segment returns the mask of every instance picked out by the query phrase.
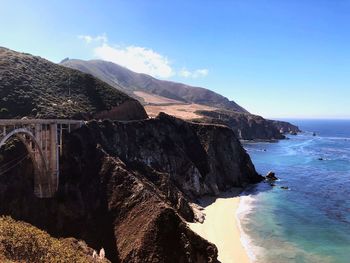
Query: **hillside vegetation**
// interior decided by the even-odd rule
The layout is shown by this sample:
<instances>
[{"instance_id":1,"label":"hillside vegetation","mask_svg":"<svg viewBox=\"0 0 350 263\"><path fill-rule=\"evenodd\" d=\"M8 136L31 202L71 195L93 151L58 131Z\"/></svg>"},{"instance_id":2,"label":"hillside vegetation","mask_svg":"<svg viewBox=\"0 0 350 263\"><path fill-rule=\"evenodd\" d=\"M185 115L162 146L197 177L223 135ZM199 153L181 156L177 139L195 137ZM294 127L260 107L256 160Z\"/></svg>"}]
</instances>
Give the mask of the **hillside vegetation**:
<instances>
[{"instance_id":1,"label":"hillside vegetation","mask_svg":"<svg viewBox=\"0 0 350 263\"><path fill-rule=\"evenodd\" d=\"M56 262L69 263L73 262L77 263L100 262L110 262L106 259L93 258L93 249L89 248L84 242L72 238L66 239L57 239L52 237L47 233L27 223L15 220L10 217L1 217L0 218L0 262L29 262L44 263Z\"/></svg>"},{"instance_id":2,"label":"hillside vegetation","mask_svg":"<svg viewBox=\"0 0 350 263\"><path fill-rule=\"evenodd\" d=\"M147 116L142 106L134 99L90 75L52 63L42 58L23 53L19 53L5 48L0 48L0 118L18 118L26 116L36 118L76 118L91 119L96 113L109 111L126 104L132 104L134 108L134 116L128 116L132 119L139 119L146 118ZM125 117L120 114L119 118L123 119Z\"/></svg>"}]
</instances>

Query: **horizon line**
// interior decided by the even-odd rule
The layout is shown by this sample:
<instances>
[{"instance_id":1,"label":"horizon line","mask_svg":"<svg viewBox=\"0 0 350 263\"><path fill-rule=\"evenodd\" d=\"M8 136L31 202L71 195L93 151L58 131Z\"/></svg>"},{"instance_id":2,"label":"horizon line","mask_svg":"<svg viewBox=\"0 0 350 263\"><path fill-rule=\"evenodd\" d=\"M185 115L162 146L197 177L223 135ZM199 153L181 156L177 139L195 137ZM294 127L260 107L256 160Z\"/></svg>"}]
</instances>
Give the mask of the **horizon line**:
<instances>
[{"instance_id":1,"label":"horizon line","mask_svg":"<svg viewBox=\"0 0 350 263\"><path fill-rule=\"evenodd\" d=\"M264 118L269 119L281 119L298 120L349 120L350 122L350 116L348 117L328 117L324 116L320 117L300 116L301 117L295 116L264 116Z\"/></svg>"}]
</instances>

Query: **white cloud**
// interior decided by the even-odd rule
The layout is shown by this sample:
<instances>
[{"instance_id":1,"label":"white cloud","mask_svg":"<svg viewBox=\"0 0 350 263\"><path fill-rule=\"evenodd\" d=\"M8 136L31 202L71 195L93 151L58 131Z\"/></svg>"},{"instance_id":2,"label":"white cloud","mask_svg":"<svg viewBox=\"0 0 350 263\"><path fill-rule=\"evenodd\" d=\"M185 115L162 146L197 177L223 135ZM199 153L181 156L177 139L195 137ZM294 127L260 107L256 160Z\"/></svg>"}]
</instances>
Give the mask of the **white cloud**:
<instances>
[{"instance_id":1,"label":"white cloud","mask_svg":"<svg viewBox=\"0 0 350 263\"><path fill-rule=\"evenodd\" d=\"M175 74L172 68L168 59L160 54L156 52L151 49L136 46L118 47L113 47L106 43L94 48L94 55L98 58L104 60L110 61L128 68L136 72L148 74L156 77L167 78L171 77Z\"/></svg>"},{"instance_id":2,"label":"white cloud","mask_svg":"<svg viewBox=\"0 0 350 263\"><path fill-rule=\"evenodd\" d=\"M112 62L118 64L136 72L148 74L155 77L166 78L176 75L187 78L194 78L205 77L208 73L208 69L199 69L190 71L184 68L177 72L173 69L171 64L167 57L164 56L151 49L137 46L113 46L109 44L106 34L94 36L88 35L79 35L78 38L89 44L94 44L93 52L96 58Z\"/></svg>"},{"instance_id":3,"label":"white cloud","mask_svg":"<svg viewBox=\"0 0 350 263\"><path fill-rule=\"evenodd\" d=\"M184 68L180 70L178 74L182 77L189 78L195 78L204 77L208 75L209 71L208 69L199 69L192 71L190 71L185 68Z\"/></svg>"},{"instance_id":4,"label":"white cloud","mask_svg":"<svg viewBox=\"0 0 350 263\"><path fill-rule=\"evenodd\" d=\"M98 35L94 37L89 35L79 35L78 38L83 40L88 44L92 43L93 42L99 42L106 43L108 40L107 36L105 35L107 34L101 34L103 35Z\"/></svg>"}]
</instances>

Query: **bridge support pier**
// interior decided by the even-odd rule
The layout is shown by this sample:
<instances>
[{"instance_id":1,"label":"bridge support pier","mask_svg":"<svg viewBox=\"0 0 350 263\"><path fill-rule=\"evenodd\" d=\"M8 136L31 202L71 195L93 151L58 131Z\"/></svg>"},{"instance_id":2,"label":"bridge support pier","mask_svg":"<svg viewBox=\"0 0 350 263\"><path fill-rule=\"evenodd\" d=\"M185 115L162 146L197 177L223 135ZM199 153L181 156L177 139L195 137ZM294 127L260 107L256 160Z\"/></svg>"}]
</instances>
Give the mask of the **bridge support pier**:
<instances>
[{"instance_id":1,"label":"bridge support pier","mask_svg":"<svg viewBox=\"0 0 350 263\"><path fill-rule=\"evenodd\" d=\"M83 125L84 121L62 120L29 120L0 120L0 126L2 133L0 136L0 148L13 136L15 136L23 142L27 149L29 155L33 161L34 169L34 192L37 197L42 198L49 198L54 196L58 188L59 182L59 158L62 153L62 133L65 128L68 132Z\"/></svg>"}]
</instances>

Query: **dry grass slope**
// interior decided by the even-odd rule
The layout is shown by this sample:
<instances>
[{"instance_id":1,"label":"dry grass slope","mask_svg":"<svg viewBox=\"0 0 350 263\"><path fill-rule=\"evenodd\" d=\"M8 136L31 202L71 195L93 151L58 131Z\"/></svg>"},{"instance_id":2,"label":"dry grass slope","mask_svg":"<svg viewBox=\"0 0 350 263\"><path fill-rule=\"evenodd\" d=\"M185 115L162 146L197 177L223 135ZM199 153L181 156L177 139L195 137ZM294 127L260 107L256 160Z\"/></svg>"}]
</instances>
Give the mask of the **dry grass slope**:
<instances>
[{"instance_id":1,"label":"dry grass slope","mask_svg":"<svg viewBox=\"0 0 350 263\"><path fill-rule=\"evenodd\" d=\"M201 104L213 107L227 109L242 112L248 112L236 103L219 94L205 88L190 86L185 84L157 79L145 74L137 73L116 64L110 62L99 60L92 60L88 61L72 59L70 60L64 60L61 64L68 67L80 70L83 72L88 73L108 83L117 89L119 89L131 95L135 95L134 91L140 91L149 93L172 100L176 100L185 103ZM135 96L139 99L141 97Z\"/></svg>"}]
</instances>

